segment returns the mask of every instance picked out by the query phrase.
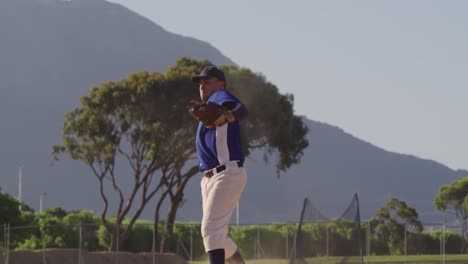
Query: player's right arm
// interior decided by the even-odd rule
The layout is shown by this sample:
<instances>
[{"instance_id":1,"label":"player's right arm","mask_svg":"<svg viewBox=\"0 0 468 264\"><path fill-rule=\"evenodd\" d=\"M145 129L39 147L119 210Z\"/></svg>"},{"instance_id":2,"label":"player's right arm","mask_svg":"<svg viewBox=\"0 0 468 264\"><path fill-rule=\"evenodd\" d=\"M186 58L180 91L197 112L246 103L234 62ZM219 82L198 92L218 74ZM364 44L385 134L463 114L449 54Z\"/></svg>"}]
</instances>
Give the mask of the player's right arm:
<instances>
[{"instance_id":1,"label":"player's right arm","mask_svg":"<svg viewBox=\"0 0 468 264\"><path fill-rule=\"evenodd\" d=\"M239 102L236 102L230 101L228 102L224 102L222 105L228 110L227 117L228 122L231 123L237 121L239 121L247 117L248 113L248 110L243 103Z\"/></svg>"}]
</instances>

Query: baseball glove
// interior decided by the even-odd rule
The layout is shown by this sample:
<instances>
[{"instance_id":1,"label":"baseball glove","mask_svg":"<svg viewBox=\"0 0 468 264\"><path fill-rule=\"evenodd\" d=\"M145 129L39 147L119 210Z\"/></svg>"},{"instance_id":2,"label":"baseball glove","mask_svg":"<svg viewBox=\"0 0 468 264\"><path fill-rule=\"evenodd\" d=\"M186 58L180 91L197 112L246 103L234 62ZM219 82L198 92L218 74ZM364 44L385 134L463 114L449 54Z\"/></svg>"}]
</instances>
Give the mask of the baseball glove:
<instances>
[{"instance_id":1,"label":"baseball glove","mask_svg":"<svg viewBox=\"0 0 468 264\"><path fill-rule=\"evenodd\" d=\"M227 121L227 110L222 106L212 102L203 102L203 103L192 101L188 108L189 112L199 121L203 123L207 128L211 128L220 126L224 125Z\"/></svg>"}]
</instances>

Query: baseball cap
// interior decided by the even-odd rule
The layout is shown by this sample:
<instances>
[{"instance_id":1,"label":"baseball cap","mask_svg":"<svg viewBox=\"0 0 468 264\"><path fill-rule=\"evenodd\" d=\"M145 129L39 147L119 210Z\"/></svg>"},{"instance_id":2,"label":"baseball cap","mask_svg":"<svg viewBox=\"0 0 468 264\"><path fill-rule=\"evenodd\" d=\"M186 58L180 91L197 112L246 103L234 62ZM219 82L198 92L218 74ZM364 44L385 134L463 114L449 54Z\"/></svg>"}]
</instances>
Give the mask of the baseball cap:
<instances>
[{"instance_id":1,"label":"baseball cap","mask_svg":"<svg viewBox=\"0 0 468 264\"><path fill-rule=\"evenodd\" d=\"M197 83L202 79L214 77L223 82L226 83L224 72L220 69L215 66L211 65L204 68L199 75L196 75L192 77L192 81Z\"/></svg>"}]
</instances>

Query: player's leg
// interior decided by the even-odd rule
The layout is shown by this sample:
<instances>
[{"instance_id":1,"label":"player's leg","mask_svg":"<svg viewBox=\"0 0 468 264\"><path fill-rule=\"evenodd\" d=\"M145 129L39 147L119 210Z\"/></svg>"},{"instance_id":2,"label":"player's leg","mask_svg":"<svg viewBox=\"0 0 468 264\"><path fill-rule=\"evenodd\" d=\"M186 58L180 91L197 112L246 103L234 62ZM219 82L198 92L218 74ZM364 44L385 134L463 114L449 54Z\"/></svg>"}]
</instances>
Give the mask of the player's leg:
<instances>
[{"instance_id":1,"label":"player's leg","mask_svg":"<svg viewBox=\"0 0 468 264\"><path fill-rule=\"evenodd\" d=\"M223 248L218 249L208 250L207 249L207 253L210 263L211 264L224 264L225 262L225 252ZM208 187L207 185L210 179L203 177L201 181L201 185L202 203L202 209L203 215L205 215L207 202L206 202L208 195L208 190L207 192ZM203 232L203 228L202 231L202 235L204 238Z\"/></svg>"},{"instance_id":2,"label":"player's leg","mask_svg":"<svg viewBox=\"0 0 468 264\"><path fill-rule=\"evenodd\" d=\"M204 192L203 205L202 233L205 249L207 252L218 249L225 249L225 258L230 258L238 248L235 244L228 236L228 225L233 211L245 186L247 177L243 168L228 168L227 170L208 179L202 180L202 192Z\"/></svg>"},{"instance_id":3,"label":"player's leg","mask_svg":"<svg viewBox=\"0 0 468 264\"><path fill-rule=\"evenodd\" d=\"M210 260L210 264L225 264L225 254L224 249L215 249L207 252L209 260Z\"/></svg>"},{"instance_id":4,"label":"player's leg","mask_svg":"<svg viewBox=\"0 0 468 264\"><path fill-rule=\"evenodd\" d=\"M222 249L207 250L207 254L210 262L212 264L224 264L225 262L225 253L224 249L220 248ZM208 196L207 185L210 179L203 177L201 181L201 185L202 203L202 209L203 215L205 215L206 207L206 201ZM202 237L203 235L203 228L202 230Z\"/></svg>"},{"instance_id":5,"label":"player's leg","mask_svg":"<svg viewBox=\"0 0 468 264\"><path fill-rule=\"evenodd\" d=\"M245 263L239 251L237 246L228 234L224 242L225 246L226 263L231 264L245 264ZM238 173L241 174L246 174L245 169L241 168ZM240 198L240 195L236 202L236 206L237 205Z\"/></svg>"},{"instance_id":6,"label":"player's leg","mask_svg":"<svg viewBox=\"0 0 468 264\"><path fill-rule=\"evenodd\" d=\"M241 256L241 255L238 250L238 248L234 241L233 241L229 235L228 235L225 240L224 243L225 247L226 263L233 264L243 264L245 263Z\"/></svg>"}]
</instances>

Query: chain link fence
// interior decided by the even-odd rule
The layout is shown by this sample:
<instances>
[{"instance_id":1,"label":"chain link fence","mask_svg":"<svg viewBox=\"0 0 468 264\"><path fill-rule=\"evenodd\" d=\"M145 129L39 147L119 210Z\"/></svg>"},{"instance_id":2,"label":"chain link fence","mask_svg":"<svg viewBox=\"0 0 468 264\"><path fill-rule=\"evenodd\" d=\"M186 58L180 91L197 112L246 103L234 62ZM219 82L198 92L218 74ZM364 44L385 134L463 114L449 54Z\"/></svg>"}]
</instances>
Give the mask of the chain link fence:
<instances>
[{"instance_id":1,"label":"chain link fence","mask_svg":"<svg viewBox=\"0 0 468 264\"><path fill-rule=\"evenodd\" d=\"M89 263L90 253L107 252L115 253L109 263L121 264L125 263L124 256L119 252L128 252L145 255L152 263L165 263L157 260L157 253L167 250L176 254L189 261L206 260L200 229L200 223L176 223L170 236L165 233L165 223L158 224L159 235L155 236L153 223L137 223L124 235L127 225L122 225L117 232L115 228L110 232L102 225L90 224L77 224L69 225L50 223L42 223L36 226L19 226L1 225L0 232L0 247L1 255L0 264L9 264L22 262L12 262L12 258L18 258L18 252L31 252L40 256L43 264L52 263L52 259L57 259L57 248L63 254L61 262L65 264L72 263L82 264ZM392 233L384 234L376 234L366 223L362 223L362 250L365 263L374 263L373 259L382 256L400 255L405 261L405 256L416 255L438 255L441 263L445 263L445 256L451 254L461 254L464 246L460 232L460 226L444 226L440 224L425 225L425 231L421 233L414 233L407 230L396 230ZM297 223L276 223L270 224L230 226L230 235L237 244L242 255L247 259L289 259L294 250L295 231L297 227ZM309 253L308 258L330 258L340 255L347 236L346 230L331 229L329 223L305 223L303 227L304 233L308 240ZM113 238L118 232L122 238L113 244ZM164 239L164 248L160 245Z\"/></svg>"}]
</instances>

